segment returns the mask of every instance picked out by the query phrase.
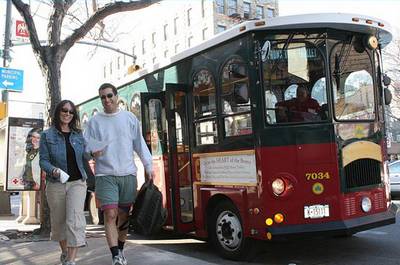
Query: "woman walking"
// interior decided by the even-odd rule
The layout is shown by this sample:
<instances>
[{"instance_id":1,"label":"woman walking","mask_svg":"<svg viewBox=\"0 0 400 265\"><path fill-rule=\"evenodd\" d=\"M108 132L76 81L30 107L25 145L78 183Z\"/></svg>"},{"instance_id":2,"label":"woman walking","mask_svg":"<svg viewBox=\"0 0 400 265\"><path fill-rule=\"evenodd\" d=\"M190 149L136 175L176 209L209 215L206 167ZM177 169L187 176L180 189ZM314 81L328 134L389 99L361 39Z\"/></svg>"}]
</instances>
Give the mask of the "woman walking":
<instances>
[{"instance_id":1,"label":"woman walking","mask_svg":"<svg viewBox=\"0 0 400 265\"><path fill-rule=\"evenodd\" d=\"M88 175L85 169L86 158L84 156L84 142L82 134L79 128L79 121L75 105L70 100L63 100L56 106L51 127L43 132L41 136L40 147L40 166L46 173L46 194L50 210L51 228L51 239L59 242L61 253L60 259L63 265L76 265L75 260L78 248L86 245L85 234L86 223L84 213L84 203L86 195L86 180Z\"/></svg>"}]
</instances>

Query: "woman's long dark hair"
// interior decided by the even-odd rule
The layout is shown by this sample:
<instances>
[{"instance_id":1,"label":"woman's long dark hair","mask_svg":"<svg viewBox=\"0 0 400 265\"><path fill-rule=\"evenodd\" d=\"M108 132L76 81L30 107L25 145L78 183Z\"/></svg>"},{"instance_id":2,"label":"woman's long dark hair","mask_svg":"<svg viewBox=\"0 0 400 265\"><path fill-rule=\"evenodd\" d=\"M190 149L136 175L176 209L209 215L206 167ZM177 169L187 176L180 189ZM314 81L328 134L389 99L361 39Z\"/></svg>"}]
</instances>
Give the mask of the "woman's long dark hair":
<instances>
[{"instance_id":1,"label":"woman's long dark hair","mask_svg":"<svg viewBox=\"0 0 400 265\"><path fill-rule=\"evenodd\" d=\"M28 132L25 143L26 145L25 149L28 153L33 149L32 138L33 134L35 133L40 134L41 130L40 128L33 128Z\"/></svg>"},{"instance_id":2,"label":"woman's long dark hair","mask_svg":"<svg viewBox=\"0 0 400 265\"><path fill-rule=\"evenodd\" d=\"M60 131L61 131L61 122L60 117L61 109L68 103L70 104L74 113L73 117L70 123L68 124L70 129L74 131L80 131L80 122L78 118L78 115L77 110L75 105L72 101L68 100L62 100L62 101L58 103L55 109L52 120L52 125Z\"/></svg>"}]
</instances>

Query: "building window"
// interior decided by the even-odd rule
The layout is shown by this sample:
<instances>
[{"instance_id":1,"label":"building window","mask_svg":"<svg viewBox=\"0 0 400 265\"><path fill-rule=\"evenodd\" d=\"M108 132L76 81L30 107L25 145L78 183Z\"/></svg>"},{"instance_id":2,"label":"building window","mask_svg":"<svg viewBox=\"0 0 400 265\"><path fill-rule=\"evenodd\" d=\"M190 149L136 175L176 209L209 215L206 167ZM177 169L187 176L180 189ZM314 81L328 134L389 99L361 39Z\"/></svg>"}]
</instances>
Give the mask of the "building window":
<instances>
[{"instance_id":1,"label":"building window","mask_svg":"<svg viewBox=\"0 0 400 265\"><path fill-rule=\"evenodd\" d=\"M127 64L126 59L126 55L124 55L123 58L123 66L126 66Z\"/></svg>"},{"instance_id":2,"label":"building window","mask_svg":"<svg viewBox=\"0 0 400 265\"><path fill-rule=\"evenodd\" d=\"M217 33L218 33L222 32L226 30L226 26L222 25L217 25Z\"/></svg>"},{"instance_id":3,"label":"building window","mask_svg":"<svg viewBox=\"0 0 400 265\"><path fill-rule=\"evenodd\" d=\"M145 40L143 38L142 43L142 54L145 54L146 52L145 46L146 44Z\"/></svg>"},{"instance_id":4,"label":"building window","mask_svg":"<svg viewBox=\"0 0 400 265\"><path fill-rule=\"evenodd\" d=\"M168 58L169 52L170 51L166 50L164 52L164 58Z\"/></svg>"},{"instance_id":5,"label":"building window","mask_svg":"<svg viewBox=\"0 0 400 265\"><path fill-rule=\"evenodd\" d=\"M174 20L174 34L177 35L178 31L177 27L178 21L178 17L175 17Z\"/></svg>"},{"instance_id":6,"label":"building window","mask_svg":"<svg viewBox=\"0 0 400 265\"><path fill-rule=\"evenodd\" d=\"M204 19L205 15L205 0L201 0L201 4L202 16Z\"/></svg>"},{"instance_id":7,"label":"building window","mask_svg":"<svg viewBox=\"0 0 400 265\"><path fill-rule=\"evenodd\" d=\"M251 3L247 2L243 2L243 15L245 19L249 19L251 15Z\"/></svg>"},{"instance_id":8,"label":"building window","mask_svg":"<svg viewBox=\"0 0 400 265\"><path fill-rule=\"evenodd\" d=\"M228 15L232 15L237 13L237 0L228 0Z\"/></svg>"},{"instance_id":9,"label":"building window","mask_svg":"<svg viewBox=\"0 0 400 265\"><path fill-rule=\"evenodd\" d=\"M192 47L193 43L193 36L190 36L188 39L188 47Z\"/></svg>"},{"instance_id":10,"label":"building window","mask_svg":"<svg viewBox=\"0 0 400 265\"><path fill-rule=\"evenodd\" d=\"M217 13L224 14L225 4L224 5L224 0L216 0L216 5Z\"/></svg>"},{"instance_id":11,"label":"building window","mask_svg":"<svg viewBox=\"0 0 400 265\"><path fill-rule=\"evenodd\" d=\"M107 76L107 68L105 65L103 68L103 78L106 78Z\"/></svg>"},{"instance_id":12,"label":"building window","mask_svg":"<svg viewBox=\"0 0 400 265\"><path fill-rule=\"evenodd\" d=\"M264 10L263 6L261 6L257 5L256 8L256 17L257 19L261 19L264 18Z\"/></svg>"},{"instance_id":13,"label":"building window","mask_svg":"<svg viewBox=\"0 0 400 265\"><path fill-rule=\"evenodd\" d=\"M178 53L179 51L179 44L176 44L175 47L175 53Z\"/></svg>"},{"instance_id":14,"label":"building window","mask_svg":"<svg viewBox=\"0 0 400 265\"><path fill-rule=\"evenodd\" d=\"M135 55L135 52L136 54L135 49L137 47L134 46L132 46L132 55L136 56Z\"/></svg>"},{"instance_id":15,"label":"building window","mask_svg":"<svg viewBox=\"0 0 400 265\"><path fill-rule=\"evenodd\" d=\"M168 31L168 24L165 24L164 27L164 41L166 41L168 37L168 33L167 35Z\"/></svg>"},{"instance_id":16,"label":"building window","mask_svg":"<svg viewBox=\"0 0 400 265\"><path fill-rule=\"evenodd\" d=\"M152 43L153 47L156 47L156 34L154 31L152 34Z\"/></svg>"},{"instance_id":17,"label":"building window","mask_svg":"<svg viewBox=\"0 0 400 265\"><path fill-rule=\"evenodd\" d=\"M187 10L187 25L190 26L191 24L191 17L192 9L191 8Z\"/></svg>"},{"instance_id":18,"label":"building window","mask_svg":"<svg viewBox=\"0 0 400 265\"><path fill-rule=\"evenodd\" d=\"M202 31L202 39L205 40L206 40L207 36L207 34L208 28L204 28Z\"/></svg>"},{"instance_id":19,"label":"building window","mask_svg":"<svg viewBox=\"0 0 400 265\"><path fill-rule=\"evenodd\" d=\"M110 76L113 74L113 64L111 61L109 67L110 65L110 70L109 68L110 72L109 70Z\"/></svg>"},{"instance_id":20,"label":"building window","mask_svg":"<svg viewBox=\"0 0 400 265\"><path fill-rule=\"evenodd\" d=\"M154 57L152 59L152 63L155 64L157 59L158 58Z\"/></svg>"},{"instance_id":21,"label":"building window","mask_svg":"<svg viewBox=\"0 0 400 265\"><path fill-rule=\"evenodd\" d=\"M268 8L267 11L267 17L270 18L274 17L274 9Z\"/></svg>"},{"instance_id":22,"label":"building window","mask_svg":"<svg viewBox=\"0 0 400 265\"><path fill-rule=\"evenodd\" d=\"M146 63L143 63L142 66L143 69L145 69L146 65Z\"/></svg>"},{"instance_id":23,"label":"building window","mask_svg":"<svg viewBox=\"0 0 400 265\"><path fill-rule=\"evenodd\" d=\"M117 69L120 70L120 56L118 56L117 59Z\"/></svg>"}]
</instances>

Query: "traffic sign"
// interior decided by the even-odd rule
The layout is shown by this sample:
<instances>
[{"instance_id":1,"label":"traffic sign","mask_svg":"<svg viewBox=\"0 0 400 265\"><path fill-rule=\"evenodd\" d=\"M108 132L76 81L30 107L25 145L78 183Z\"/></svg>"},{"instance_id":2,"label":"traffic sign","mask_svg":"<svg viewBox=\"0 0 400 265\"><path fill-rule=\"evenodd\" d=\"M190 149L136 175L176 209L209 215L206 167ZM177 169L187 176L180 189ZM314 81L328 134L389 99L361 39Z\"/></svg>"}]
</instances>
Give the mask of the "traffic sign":
<instances>
[{"instance_id":1,"label":"traffic sign","mask_svg":"<svg viewBox=\"0 0 400 265\"><path fill-rule=\"evenodd\" d=\"M1 68L0 66L0 89L4 89L18 92L22 92L23 88L23 70L14 69L8 68Z\"/></svg>"},{"instance_id":2,"label":"traffic sign","mask_svg":"<svg viewBox=\"0 0 400 265\"><path fill-rule=\"evenodd\" d=\"M27 28L27 26L25 22L20 20L16 20L16 36L19 37L23 37L28 38L29 36L29 32Z\"/></svg>"}]
</instances>

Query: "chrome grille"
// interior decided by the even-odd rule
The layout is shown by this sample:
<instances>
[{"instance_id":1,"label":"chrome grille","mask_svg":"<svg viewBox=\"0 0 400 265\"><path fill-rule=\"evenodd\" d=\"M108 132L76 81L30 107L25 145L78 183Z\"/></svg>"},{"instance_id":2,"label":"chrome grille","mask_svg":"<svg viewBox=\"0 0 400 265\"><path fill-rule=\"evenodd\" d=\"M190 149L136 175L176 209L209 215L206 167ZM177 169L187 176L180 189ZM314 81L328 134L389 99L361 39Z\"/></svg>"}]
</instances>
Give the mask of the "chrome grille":
<instances>
[{"instance_id":1,"label":"chrome grille","mask_svg":"<svg viewBox=\"0 0 400 265\"><path fill-rule=\"evenodd\" d=\"M356 215L356 201L354 197L350 197L352 198L346 198L344 201L345 208L345 212L346 216Z\"/></svg>"},{"instance_id":2,"label":"chrome grille","mask_svg":"<svg viewBox=\"0 0 400 265\"><path fill-rule=\"evenodd\" d=\"M353 188L372 185L381 184L381 164L379 161L371 159L359 159L350 163L344 168L345 172L345 180L347 188Z\"/></svg>"}]
</instances>

